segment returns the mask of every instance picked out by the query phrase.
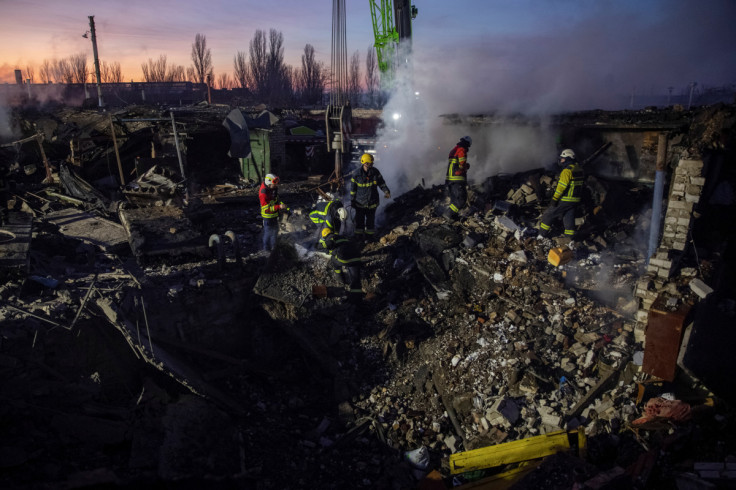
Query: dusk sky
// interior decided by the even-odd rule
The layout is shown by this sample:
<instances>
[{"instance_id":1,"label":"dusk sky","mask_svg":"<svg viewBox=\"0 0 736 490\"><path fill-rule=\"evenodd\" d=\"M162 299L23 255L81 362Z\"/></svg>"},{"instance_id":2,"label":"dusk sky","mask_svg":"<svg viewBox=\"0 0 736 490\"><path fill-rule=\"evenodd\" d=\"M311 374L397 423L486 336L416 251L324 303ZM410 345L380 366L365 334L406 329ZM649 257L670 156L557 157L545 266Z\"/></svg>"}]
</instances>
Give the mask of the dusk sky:
<instances>
[{"instance_id":1,"label":"dusk sky","mask_svg":"<svg viewBox=\"0 0 736 490\"><path fill-rule=\"evenodd\" d=\"M414 22L414 51L418 72L458 81L456 88L463 94L482 83L506 99L510 92L533 93L545 85L551 94L566 93L566 84L575 86L574 94L595 87L624 93L632 91L664 93L670 85L680 90L693 80L706 87L736 82L736 1L728 0L414 0L420 13ZM200 1L84 0L0 0L0 82L14 82L13 69L31 66L38 68L41 62L86 53L92 65L92 42L81 35L89 29L88 16L95 15L100 59L121 63L125 80L142 81L141 64L165 54L169 63L191 67L190 49L197 32L205 35L212 53L216 76L233 71L233 58L237 51L246 51L256 29L275 29L283 33L286 63L297 66L306 43L314 45L319 59L329 65L330 53L332 2L328 0L223 0ZM348 56L359 50L363 61L373 38L368 0L346 0Z\"/></svg>"}]
</instances>

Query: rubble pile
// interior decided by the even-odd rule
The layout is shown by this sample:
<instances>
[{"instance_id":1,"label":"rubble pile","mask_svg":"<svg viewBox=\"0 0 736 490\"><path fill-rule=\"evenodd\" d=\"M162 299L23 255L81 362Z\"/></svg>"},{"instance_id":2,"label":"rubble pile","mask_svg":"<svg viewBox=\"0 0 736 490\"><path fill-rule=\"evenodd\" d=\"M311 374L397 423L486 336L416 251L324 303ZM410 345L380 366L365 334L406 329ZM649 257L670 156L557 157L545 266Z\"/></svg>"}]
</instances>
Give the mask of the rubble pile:
<instances>
[{"instance_id":1,"label":"rubble pile","mask_svg":"<svg viewBox=\"0 0 736 490\"><path fill-rule=\"evenodd\" d=\"M731 408L700 380L682 368L674 380L647 373L647 320L654 315L670 318L700 308L707 300L724 319L734 317L733 299L715 294L726 249L691 248L698 200L708 183L693 154L717 137L713 128L702 131L704 142L682 141L690 150L674 169L662 239L653 258L646 257L652 190L641 183L588 175L585 213L578 217L576 240L537 236L538 220L554 189L555 174L547 169L494 177L469 188L469 206L455 222L441 216L447 201L443 187L418 187L381 206L377 239L363 244L363 299L351 301L329 265L329 257L315 248L316 230L307 217L315 198L313 179L285 177L279 193L292 212L282 220L278 247L271 253L261 252L257 187L209 179L188 196L179 194L176 173L156 167L111 199L131 198L113 206L102 193L85 203L86 190L48 192L36 181L14 189L10 230L31 234L28 269L5 267L0 288L0 396L3 413L0 481L6 488L55 488L177 486L269 489L306 488L471 488L481 480L517 470L513 488L663 488L684 482L729 482L736 452ZM578 447L508 465L458 473L452 457L562 432L576 435ZM36 123L60 134L73 132L50 117ZM76 159L102 151L93 138ZM135 122L127 131L139 136L151 128ZM126 228L128 249L120 246L119 228ZM106 131L99 121L84 131ZM190 162L199 170L212 162Z\"/></svg>"}]
</instances>

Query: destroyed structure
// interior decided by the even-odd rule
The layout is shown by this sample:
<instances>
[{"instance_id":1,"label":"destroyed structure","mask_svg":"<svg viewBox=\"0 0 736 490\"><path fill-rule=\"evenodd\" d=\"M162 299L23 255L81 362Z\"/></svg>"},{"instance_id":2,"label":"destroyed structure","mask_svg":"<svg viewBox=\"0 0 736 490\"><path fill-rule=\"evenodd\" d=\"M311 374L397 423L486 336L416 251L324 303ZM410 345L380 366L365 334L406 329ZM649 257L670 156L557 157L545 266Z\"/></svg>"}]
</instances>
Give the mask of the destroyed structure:
<instances>
[{"instance_id":1,"label":"destroyed structure","mask_svg":"<svg viewBox=\"0 0 736 490\"><path fill-rule=\"evenodd\" d=\"M736 469L733 410L734 334L734 129L736 106L722 105L701 108L566 114L554 121L565 143L586 156L586 203L575 245L537 238L536 225L554 189L555 172L547 168L496 177L470 185L470 209L459 222L446 222L436 211L447 199L440 186L418 186L388 204L377 240L364 246L363 303L349 303L323 255L313 249L315 230L307 215L331 173L319 114L196 104L172 109L138 106L106 112L60 107L14 109L12 121L22 137L0 142L0 165L5 171L8 216L0 232L0 357L2 410L0 484L5 488L149 488L154 487L286 489L293 488L732 488ZM291 209L273 253L260 252L259 182L271 170L282 176L281 196ZM492 117L456 117L446 124L494 125L504 123ZM379 116L354 114L356 125L372 126Z\"/></svg>"}]
</instances>

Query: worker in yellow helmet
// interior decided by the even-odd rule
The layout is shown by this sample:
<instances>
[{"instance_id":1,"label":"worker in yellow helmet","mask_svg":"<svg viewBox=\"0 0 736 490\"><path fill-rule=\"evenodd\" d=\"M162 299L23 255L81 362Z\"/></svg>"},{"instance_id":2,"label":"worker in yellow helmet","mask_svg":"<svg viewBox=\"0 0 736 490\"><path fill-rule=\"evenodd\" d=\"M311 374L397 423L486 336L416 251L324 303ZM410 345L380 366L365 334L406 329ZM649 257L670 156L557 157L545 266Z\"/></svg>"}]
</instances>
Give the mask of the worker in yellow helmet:
<instances>
[{"instance_id":1,"label":"worker in yellow helmet","mask_svg":"<svg viewBox=\"0 0 736 490\"><path fill-rule=\"evenodd\" d=\"M374 166L374 156L368 153L361 155L361 167L352 178L350 192L351 204L355 211L355 233L358 239L373 238L375 231L375 221L376 209L379 203L378 187L382 190L386 199L391 197L390 191L381 174Z\"/></svg>"},{"instance_id":2,"label":"worker in yellow helmet","mask_svg":"<svg viewBox=\"0 0 736 490\"><path fill-rule=\"evenodd\" d=\"M330 262L335 273L347 287L348 297L352 300L357 300L362 297L361 274L362 260L359 248L354 241L349 238L333 232L331 228L325 227L322 231L322 238L320 242L325 249L331 254ZM343 270L344 267L347 271L347 276Z\"/></svg>"}]
</instances>

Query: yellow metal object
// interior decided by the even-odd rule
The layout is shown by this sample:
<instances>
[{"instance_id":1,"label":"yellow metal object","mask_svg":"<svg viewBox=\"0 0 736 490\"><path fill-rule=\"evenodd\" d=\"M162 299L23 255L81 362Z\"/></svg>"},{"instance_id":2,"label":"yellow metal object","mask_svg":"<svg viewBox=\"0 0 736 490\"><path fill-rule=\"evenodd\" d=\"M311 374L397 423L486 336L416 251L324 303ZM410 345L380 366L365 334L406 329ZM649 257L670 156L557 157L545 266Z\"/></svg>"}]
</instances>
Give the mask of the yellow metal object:
<instances>
[{"instance_id":1,"label":"yellow metal object","mask_svg":"<svg viewBox=\"0 0 736 490\"><path fill-rule=\"evenodd\" d=\"M451 473L456 474L541 458L562 451L567 451L571 449L571 436L576 441L578 450L582 453L585 449L586 441L584 431L580 429L576 431L560 431L501 444L458 453L450 455L449 463Z\"/></svg>"},{"instance_id":2,"label":"yellow metal object","mask_svg":"<svg viewBox=\"0 0 736 490\"><path fill-rule=\"evenodd\" d=\"M572 260L573 256L572 250L566 247L557 247L551 249L548 255L548 259L549 263L556 267L566 264Z\"/></svg>"},{"instance_id":3,"label":"yellow metal object","mask_svg":"<svg viewBox=\"0 0 736 490\"><path fill-rule=\"evenodd\" d=\"M456 487L455 490L505 490L509 488L535 469L541 464L542 459L537 460L521 462L516 468L485 478Z\"/></svg>"}]
</instances>

